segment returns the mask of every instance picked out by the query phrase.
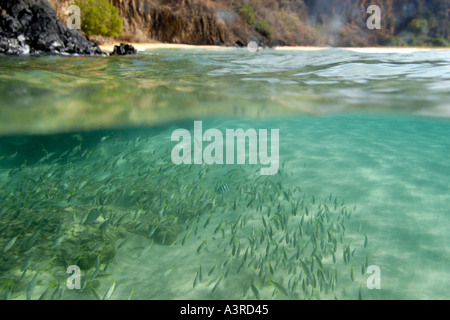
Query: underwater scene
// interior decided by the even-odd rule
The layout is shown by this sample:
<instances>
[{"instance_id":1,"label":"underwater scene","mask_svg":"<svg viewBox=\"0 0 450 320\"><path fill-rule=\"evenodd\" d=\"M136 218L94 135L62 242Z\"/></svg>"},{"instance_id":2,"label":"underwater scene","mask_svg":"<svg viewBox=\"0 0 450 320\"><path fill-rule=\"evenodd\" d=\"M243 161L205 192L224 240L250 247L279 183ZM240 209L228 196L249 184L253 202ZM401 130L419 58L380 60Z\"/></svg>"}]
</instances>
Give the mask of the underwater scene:
<instances>
[{"instance_id":1,"label":"underwater scene","mask_svg":"<svg viewBox=\"0 0 450 320\"><path fill-rule=\"evenodd\" d=\"M0 298L22 300L182 299L309 300L449 299L450 223L450 50L356 50L332 49L305 51L265 49L257 52L231 48L192 49L155 49L124 57L75 57L69 56L1 57L0 67Z\"/></svg>"}]
</instances>

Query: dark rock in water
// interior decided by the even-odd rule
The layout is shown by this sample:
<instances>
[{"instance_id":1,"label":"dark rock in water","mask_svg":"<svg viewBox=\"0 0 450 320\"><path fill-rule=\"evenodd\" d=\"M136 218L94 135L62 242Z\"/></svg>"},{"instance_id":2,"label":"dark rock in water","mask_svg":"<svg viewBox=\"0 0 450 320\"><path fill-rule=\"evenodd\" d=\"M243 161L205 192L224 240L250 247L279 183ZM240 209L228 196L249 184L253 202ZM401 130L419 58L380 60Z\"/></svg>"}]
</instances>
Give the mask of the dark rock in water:
<instances>
[{"instance_id":1,"label":"dark rock in water","mask_svg":"<svg viewBox=\"0 0 450 320\"><path fill-rule=\"evenodd\" d=\"M7 54L12 55L23 54L62 53L92 55L104 55L99 47L82 36L78 31L69 29L57 19L56 13L47 0L0 0L0 54Z\"/></svg>"},{"instance_id":2,"label":"dark rock in water","mask_svg":"<svg viewBox=\"0 0 450 320\"><path fill-rule=\"evenodd\" d=\"M238 47L245 47L246 46L242 41L238 40L235 42L235 45Z\"/></svg>"},{"instance_id":3,"label":"dark rock in water","mask_svg":"<svg viewBox=\"0 0 450 320\"><path fill-rule=\"evenodd\" d=\"M110 54L113 55L127 55L136 54L137 52L137 50L131 45L121 43L120 46L116 46L114 47L114 51Z\"/></svg>"}]
</instances>

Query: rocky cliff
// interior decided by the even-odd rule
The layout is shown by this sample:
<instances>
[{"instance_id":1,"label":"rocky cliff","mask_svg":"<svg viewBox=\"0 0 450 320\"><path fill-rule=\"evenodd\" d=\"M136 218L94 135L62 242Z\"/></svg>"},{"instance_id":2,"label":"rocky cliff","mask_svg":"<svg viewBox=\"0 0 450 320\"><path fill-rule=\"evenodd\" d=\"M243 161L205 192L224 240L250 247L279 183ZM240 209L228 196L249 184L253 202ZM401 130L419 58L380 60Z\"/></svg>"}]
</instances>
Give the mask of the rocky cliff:
<instances>
[{"instance_id":1,"label":"rocky cliff","mask_svg":"<svg viewBox=\"0 0 450 320\"><path fill-rule=\"evenodd\" d=\"M124 37L129 41L145 41L154 40L172 43L243 45L252 39L271 45L322 45L345 46L394 45L449 45L450 27L450 0L445 0L263 0L110 0L119 9L124 21ZM381 30L369 30L365 24L369 16L366 11L372 3L381 7ZM50 0L53 6L57 9L60 19L66 20L65 10L68 0Z\"/></svg>"}]
</instances>

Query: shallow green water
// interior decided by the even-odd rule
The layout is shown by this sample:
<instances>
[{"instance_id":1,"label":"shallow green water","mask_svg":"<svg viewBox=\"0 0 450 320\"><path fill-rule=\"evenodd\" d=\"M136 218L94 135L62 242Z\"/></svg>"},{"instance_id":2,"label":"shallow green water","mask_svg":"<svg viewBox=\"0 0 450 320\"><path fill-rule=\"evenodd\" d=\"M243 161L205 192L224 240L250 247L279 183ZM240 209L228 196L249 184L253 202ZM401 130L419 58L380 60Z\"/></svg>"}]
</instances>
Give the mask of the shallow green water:
<instances>
[{"instance_id":1,"label":"shallow green water","mask_svg":"<svg viewBox=\"0 0 450 320\"><path fill-rule=\"evenodd\" d=\"M448 299L450 175L450 121L450 52L358 53L335 49L313 52L278 52L269 50L253 53L243 50L225 49L216 51L184 50L158 50L124 58L84 58L78 57L0 58L0 133L0 274L0 297L11 299L103 299L114 284L110 299L416 299ZM173 130L184 127L193 134L194 120L203 120L203 132L212 127L225 134L226 129L279 129L279 172L273 176L260 175L261 163L247 164L175 165L171 160ZM68 265L80 265L82 290L66 288ZM369 289L367 267L379 266L381 289Z\"/></svg>"},{"instance_id":2,"label":"shallow green water","mask_svg":"<svg viewBox=\"0 0 450 320\"><path fill-rule=\"evenodd\" d=\"M309 52L264 50L256 53L245 50L226 48L218 50L193 49L189 50L157 50L140 54L134 57L77 57L1 58L0 63L0 93L1 99L0 134L42 133L155 124L190 118L225 115L232 116L266 116L299 113L304 114L323 114L341 112L388 112L444 116L450 116L448 104L450 81L449 51L418 51L410 53L365 53L336 49Z\"/></svg>"}]
</instances>

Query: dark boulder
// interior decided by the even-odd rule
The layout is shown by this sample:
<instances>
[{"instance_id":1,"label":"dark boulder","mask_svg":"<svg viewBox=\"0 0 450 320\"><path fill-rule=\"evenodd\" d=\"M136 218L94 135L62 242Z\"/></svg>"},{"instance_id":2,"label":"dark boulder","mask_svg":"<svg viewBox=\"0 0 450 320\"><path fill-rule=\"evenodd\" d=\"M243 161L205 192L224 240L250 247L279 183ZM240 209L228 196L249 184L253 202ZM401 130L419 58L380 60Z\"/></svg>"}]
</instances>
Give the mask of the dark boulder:
<instances>
[{"instance_id":1,"label":"dark boulder","mask_svg":"<svg viewBox=\"0 0 450 320\"><path fill-rule=\"evenodd\" d=\"M121 43L120 46L116 46L114 47L114 51L110 54L113 55L127 55L136 54L137 52L137 50L131 45Z\"/></svg>"},{"instance_id":2,"label":"dark boulder","mask_svg":"<svg viewBox=\"0 0 450 320\"><path fill-rule=\"evenodd\" d=\"M235 43L235 44L237 47L241 47L241 48L246 46L247 45L242 42L243 41L237 40Z\"/></svg>"},{"instance_id":3,"label":"dark boulder","mask_svg":"<svg viewBox=\"0 0 450 320\"><path fill-rule=\"evenodd\" d=\"M0 0L0 54L8 54L12 55L23 54L60 53L91 55L104 55L97 45L89 41L76 30L71 30L57 19L56 13L47 0Z\"/></svg>"}]
</instances>

